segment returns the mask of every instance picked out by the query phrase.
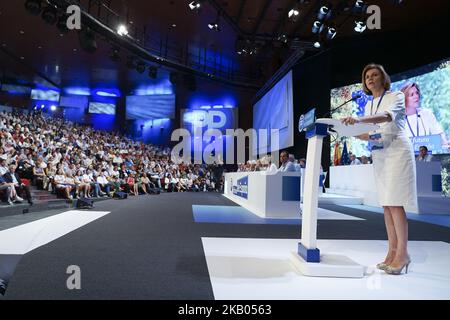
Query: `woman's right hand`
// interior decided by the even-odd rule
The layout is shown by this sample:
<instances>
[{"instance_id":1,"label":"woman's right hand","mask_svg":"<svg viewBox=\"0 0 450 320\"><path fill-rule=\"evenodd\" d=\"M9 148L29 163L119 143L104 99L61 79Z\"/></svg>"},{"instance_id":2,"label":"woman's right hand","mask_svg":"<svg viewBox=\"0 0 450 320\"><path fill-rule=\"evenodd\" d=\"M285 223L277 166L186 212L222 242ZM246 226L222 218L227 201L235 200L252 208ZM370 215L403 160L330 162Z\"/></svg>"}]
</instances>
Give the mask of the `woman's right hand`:
<instances>
[{"instance_id":1,"label":"woman's right hand","mask_svg":"<svg viewBox=\"0 0 450 320\"><path fill-rule=\"evenodd\" d=\"M357 118L353 117L346 117L339 120L345 125L353 125L359 122L359 120Z\"/></svg>"}]
</instances>

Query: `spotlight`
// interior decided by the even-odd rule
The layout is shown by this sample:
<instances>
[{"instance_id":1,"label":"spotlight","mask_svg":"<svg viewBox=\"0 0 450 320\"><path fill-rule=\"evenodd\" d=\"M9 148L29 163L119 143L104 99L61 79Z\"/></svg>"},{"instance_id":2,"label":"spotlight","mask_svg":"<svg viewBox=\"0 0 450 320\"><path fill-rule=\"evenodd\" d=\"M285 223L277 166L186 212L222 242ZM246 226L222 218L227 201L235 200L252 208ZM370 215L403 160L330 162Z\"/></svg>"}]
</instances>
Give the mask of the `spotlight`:
<instances>
[{"instance_id":1,"label":"spotlight","mask_svg":"<svg viewBox=\"0 0 450 320\"><path fill-rule=\"evenodd\" d=\"M156 79L157 77L157 67L153 66L149 66L148 71L148 76L153 79Z\"/></svg>"},{"instance_id":2,"label":"spotlight","mask_svg":"<svg viewBox=\"0 0 450 320\"><path fill-rule=\"evenodd\" d=\"M288 13L288 18L295 22L297 19L300 13L298 9L296 8L291 9Z\"/></svg>"},{"instance_id":3,"label":"spotlight","mask_svg":"<svg viewBox=\"0 0 450 320\"><path fill-rule=\"evenodd\" d=\"M318 39L318 41L314 42L314 44L313 44L315 48L319 49L320 47L321 49L321 43Z\"/></svg>"},{"instance_id":4,"label":"spotlight","mask_svg":"<svg viewBox=\"0 0 450 320\"><path fill-rule=\"evenodd\" d=\"M327 39L330 40L331 40L336 36L337 32L335 28L333 27L329 27L328 30L327 35Z\"/></svg>"},{"instance_id":5,"label":"spotlight","mask_svg":"<svg viewBox=\"0 0 450 320\"><path fill-rule=\"evenodd\" d=\"M68 4L67 0L47 0L47 1L55 6L59 9L65 12L70 4Z\"/></svg>"},{"instance_id":6,"label":"spotlight","mask_svg":"<svg viewBox=\"0 0 450 320\"><path fill-rule=\"evenodd\" d=\"M25 3L25 7L28 12L34 15L39 15L41 11L42 7L42 1L40 0L27 0Z\"/></svg>"},{"instance_id":7,"label":"spotlight","mask_svg":"<svg viewBox=\"0 0 450 320\"><path fill-rule=\"evenodd\" d=\"M355 26L354 30L359 33L361 33L365 31L367 27L365 23L362 21L355 21Z\"/></svg>"},{"instance_id":8,"label":"spotlight","mask_svg":"<svg viewBox=\"0 0 450 320\"><path fill-rule=\"evenodd\" d=\"M367 9L367 4L362 0L356 0L354 4L353 9L352 9L354 13L364 13Z\"/></svg>"},{"instance_id":9,"label":"spotlight","mask_svg":"<svg viewBox=\"0 0 450 320\"><path fill-rule=\"evenodd\" d=\"M201 6L201 2L199 1L191 1L189 4L190 11L191 10L199 10Z\"/></svg>"},{"instance_id":10,"label":"spotlight","mask_svg":"<svg viewBox=\"0 0 450 320\"><path fill-rule=\"evenodd\" d=\"M86 28L79 32L79 36L80 46L86 51L90 53L92 53L96 51L98 46L97 47L97 43L95 39L95 33L90 28Z\"/></svg>"},{"instance_id":11,"label":"spotlight","mask_svg":"<svg viewBox=\"0 0 450 320\"><path fill-rule=\"evenodd\" d=\"M325 20L329 19L331 16L332 10L331 12L331 8L328 4L328 6L322 6L319 10L319 12L317 18L322 21Z\"/></svg>"},{"instance_id":12,"label":"spotlight","mask_svg":"<svg viewBox=\"0 0 450 320\"><path fill-rule=\"evenodd\" d=\"M57 106L53 105L50 107L51 111L56 111L57 110Z\"/></svg>"},{"instance_id":13,"label":"spotlight","mask_svg":"<svg viewBox=\"0 0 450 320\"><path fill-rule=\"evenodd\" d=\"M42 19L47 23L51 25L54 25L57 21L58 20L57 15L57 9L52 6L48 6L43 10L42 15Z\"/></svg>"},{"instance_id":14,"label":"spotlight","mask_svg":"<svg viewBox=\"0 0 450 320\"><path fill-rule=\"evenodd\" d=\"M127 36L129 32L128 31L127 27L124 25L120 25L117 29L117 33L121 36Z\"/></svg>"},{"instance_id":15,"label":"spotlight","mask_svg":"<svg viewBox=\"0 0 450 320\"><path fill-rule=\"evenodd\" d=\"M287 43L288 42L288 38L287 38L286 34L284 34L280 35L277 39L279 41L283 43Z\"/></svg>"},{"instance_id":16,"label":"spotlight","mask_svg":"<svg viewBox=\"0 0 450 320\"><path fill-rule=\"evenodd\" d=\"M313 24L312 31L312 33L316 34L320 34L323 30L324 29L324 25L323 23L319 21L315 21Z\"/></svg>"},{"instance_id":17,"label":"spotlight","mask_svg":"<svg viewBox=\"0 0 450 320\"><path fill-rule=\"evenodd\" d=\"M209 23L208 25L208 28L211 30L220 31L220 30L219 26L217 22L213 23Z\"/></svg>"},{"instance_id":18,"label":"spotlight","mask_svg":"<svg viewBox=\"0 0 450 320\"><path fill-rule=\"evenodd\" d=\"M115 46L111 48L110 54L109 56L112 61L116 62L120 61L120 48Z\"/></svg>"},{"instance_id":19,"label":"spotlight","mask_svg":"<svg viewBox=\"0 0 450 320\"><path fill-rule=\"evenodd\" d=\"M144 62L143 61L139 61L136 66L136 71L141 74L145 72L146 68L146 66Z\"/></svg>"}]
</instances>

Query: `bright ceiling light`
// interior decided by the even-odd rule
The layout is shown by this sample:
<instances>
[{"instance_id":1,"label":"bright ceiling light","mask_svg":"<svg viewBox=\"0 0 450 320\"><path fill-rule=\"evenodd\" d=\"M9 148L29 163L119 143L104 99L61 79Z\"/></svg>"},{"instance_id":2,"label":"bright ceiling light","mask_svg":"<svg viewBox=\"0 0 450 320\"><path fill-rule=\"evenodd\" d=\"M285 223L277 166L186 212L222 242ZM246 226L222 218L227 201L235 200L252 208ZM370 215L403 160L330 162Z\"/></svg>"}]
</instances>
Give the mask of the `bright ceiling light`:
<instances>
[{"instance_id":1,"label":"bright ceiling light","mask_svg":"<svg viewBox=\"0 0 450 320\"><path fill-rule=\"evenodd\" d=\"M193 1L189 3L189 8L192 10L196 10L200 8L201 6L201 5L200 1Z\"/></svg>"},{"instance_id":2,"label":"bright ceiling light","mask_svg":"<svg viewBox=\"0 0 450 320\"><path fill-rule=\"evenodd\" d=\"M117 30L117 33L121 36L127 36L129 32L128 31L125 25L120 25Z\"/></svg>"},{"instance_id":3,"label":"bright ceiling light","mask_svg":"<svg viewBox=\"0 0 450 320\"><path fill-rule=\"evenodd\" d=\"M355 21L355 26L354 30L359 33L361 33L365 31L367 27L365 23L361 21Z\"/></svg>"}]
</instances>

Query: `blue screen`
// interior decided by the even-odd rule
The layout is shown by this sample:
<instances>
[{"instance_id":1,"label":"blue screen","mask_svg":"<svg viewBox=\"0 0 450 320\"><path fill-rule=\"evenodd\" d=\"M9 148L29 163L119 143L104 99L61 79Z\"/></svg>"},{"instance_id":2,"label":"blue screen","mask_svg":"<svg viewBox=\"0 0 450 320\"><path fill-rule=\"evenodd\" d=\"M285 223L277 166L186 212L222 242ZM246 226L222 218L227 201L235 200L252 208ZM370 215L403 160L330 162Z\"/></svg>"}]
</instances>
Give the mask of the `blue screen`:
<instances>
[{"instance_id":1,"label":"blue screen","mask_svg":"<svg viewBox=\"0 0 450 320\"><path fill-rule=\"evenodd\" d=\"M259 141L259 147L261 148L267 147L267 151L271 152L286 148L293 146L294 140L293 103L293 88L292 71L290 71L269 91L253 106L253 128L257 130L262 129L268 130L268 141ZM279 130L279 149L275 146L271 146L271 139L270 130L277 129ZM253 152L256 153L258 146L255 138L255 142L253 146Z\"/></svg>"},{"instance_id":2,"label":"blue screen","mask_svg":"<svg viewBox=\"0 0 450 320\"><path fill-rule=\"evenodd\" d=\"M116 107L115 104L108 103L92 102L89 105L89 113L98 114L104 114L115 115L115 111Z\"/></svg>"},{"instance_id":3,"label":"blue screen","mask_svg":"<svg viewBox=\"0 0 450 320\"><path fill-rule=\"evenodd\" d=\"M175 118L175 95L171 94L167 94L163 95L158 95L136 96L127 96L126 101L126 116L128 120L149 119L156 119L167 118L171 119Z\"/></svg>"},{"instance_id":4,"label":"blue screen","mask_svg":"<svg viewBox=\"0 0 450 320\"><path fill-rule=\"evenodd\" d=\"M58 91L52 90L47 90L33 89L31 92L31 99L34 100L52 101L59 102L60 96Z\"/></svg>"},{"instance_id":5,"label":"blue screen","mask_svg":"<svg viewBox=\"0 0 450 320\"><path fill-rule=\"evenodd\" d=\"M88 97L86 96L62 96L60 101L60 105L61 107L72 108L83 109L87 107L88 105Z\"/></svg>"}]
</instances>

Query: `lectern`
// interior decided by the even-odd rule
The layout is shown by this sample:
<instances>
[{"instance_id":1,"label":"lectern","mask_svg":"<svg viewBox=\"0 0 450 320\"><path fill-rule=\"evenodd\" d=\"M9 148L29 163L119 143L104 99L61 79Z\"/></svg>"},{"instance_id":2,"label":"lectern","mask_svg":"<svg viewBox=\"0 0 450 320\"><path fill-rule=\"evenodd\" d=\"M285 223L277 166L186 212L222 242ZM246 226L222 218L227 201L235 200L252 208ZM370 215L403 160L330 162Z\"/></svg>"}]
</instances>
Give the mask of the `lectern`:
<instances>
[{"instance_id":1,"label":"lectern","mask_svg":"<svg viewBox=\"0 0 450 320\"><path fill-rule=\"evenodd\" d=\"M334 254L321 253L317 245L317 219L318 197L318 189L323 141L323 138L328 135L330 131L336 132L341 136L355 136L375 130L380 127L372 124L367 124L343 125L339 120L333 119L317 119L315 122L310 120L315 118L310 112L300 118L299 131L306 131L306 137L308 141L304 189L301 242L299 243L297 252L292 252L291 260L301 273L308 276L359 278L364 277L364 267L356 263L348 257L342 255Z\"/></svg>"}]
</instances>

